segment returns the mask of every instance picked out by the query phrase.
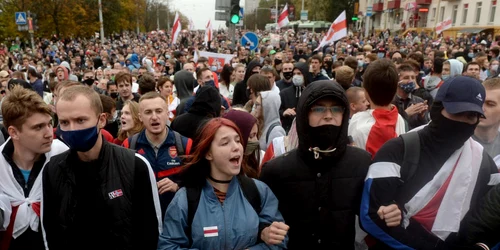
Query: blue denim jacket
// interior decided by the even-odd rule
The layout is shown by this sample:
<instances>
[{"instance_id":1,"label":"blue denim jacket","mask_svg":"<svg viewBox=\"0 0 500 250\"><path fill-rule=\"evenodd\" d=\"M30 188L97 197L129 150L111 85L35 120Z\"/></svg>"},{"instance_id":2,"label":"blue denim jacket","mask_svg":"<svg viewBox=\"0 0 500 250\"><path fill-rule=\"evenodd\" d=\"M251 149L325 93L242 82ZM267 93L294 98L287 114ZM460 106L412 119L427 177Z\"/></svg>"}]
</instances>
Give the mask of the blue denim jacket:
<instances>
[{"instance_id":1,"label":"blue denim jacket","mask_svg":"<svg viewBox=\"0 0 500 250\"><path fill-rule=\"evenodd\" d=\"M159 238L158 250L175 249L281 249L286 249L288 235L280 245L270 246L262 242L256 243L260 237L258 234L259 222L270 224L275 221L284 222L282 215L278 210L278 200L266 184L254 179L260 194L262 212L258 215L245 197L236 178L233 178L229 185L224 204L220 203L211 184L207 181L202 190L198 207L193 219L191 230L192 245L189 245L189 237L184 233L187 227L188 207L186 189L182 188L178 191L167 209L164 221L163 231Z\"/></svg>"}]
</instances>

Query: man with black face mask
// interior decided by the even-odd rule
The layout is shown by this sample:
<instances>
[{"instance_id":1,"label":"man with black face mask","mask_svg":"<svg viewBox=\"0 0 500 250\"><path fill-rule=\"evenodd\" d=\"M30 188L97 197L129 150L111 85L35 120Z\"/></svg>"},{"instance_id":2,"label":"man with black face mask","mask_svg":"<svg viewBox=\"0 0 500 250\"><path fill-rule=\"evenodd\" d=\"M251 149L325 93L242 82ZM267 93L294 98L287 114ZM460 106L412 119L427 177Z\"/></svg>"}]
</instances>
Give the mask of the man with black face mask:
<instances>
[{"instance_id":1,"label":"man with black face mask","mask_svg":"<svg viewBox=\"0 0 500 250\"><path fill-rule=\"evenodd\" d=\"M349 141L347 133L349 117L348 101L344 91L338 83L328 80L312 82L302 91L296 110L296 122L299 145L297 149L264 164L260 179L268 185L279 200L279 209L290 227L288 249L344 249L353 250L355 239L355 216L358 212L364 181L370 162L370 154L359 148L348 146Z\"/></svg>"},{"instance_id":2,"label":"man with black face mask","mask_svg":"<svg viewBox=\"0 0 500 250\"><path fill-rule=\"evenodd\" d=\"M447 79L439 89L430 112L432 121L427 126L418 128L414 131L400 137L389 140L376 154L365 181L361 210L360 220L363 227L367 232L378 240L373 249L484 249L478 246L470 248L457 248L456 235L461 229L461 222L471 207L475 207L488 190L498 182L492 176L499 173L495 163L479 143L471 138L483 112L485 89L478 80L463 76ZM392 205L397 205L401 211L405 211L401 227L388 228L382 220L386 214L385 208Z\"/></svg>"},{"instance_id":3,"label":"man with black face mask","mask_svg":"<svg viewBox=\"0 0 500 250\"><path fill-rule=\"evenodd\" d=\"M276 85L280 90L281 91L288 87L292 86L293 69L294 67L293 63L290 61L289 61L282 64L282 70L283 78L276 82Z\"/></svg>"}]
</instances>

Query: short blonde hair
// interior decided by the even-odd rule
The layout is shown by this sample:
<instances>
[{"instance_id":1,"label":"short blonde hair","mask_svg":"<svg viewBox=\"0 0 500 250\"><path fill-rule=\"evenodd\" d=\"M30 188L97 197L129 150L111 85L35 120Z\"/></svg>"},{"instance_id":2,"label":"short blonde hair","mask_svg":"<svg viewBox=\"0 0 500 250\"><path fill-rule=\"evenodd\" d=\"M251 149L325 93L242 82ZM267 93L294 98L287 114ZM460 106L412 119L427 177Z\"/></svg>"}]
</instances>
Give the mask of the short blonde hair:
<instances>
[{"instance_id":1,"label":"short blonde hair","mask_svg":"<svg viewBox=\"0 0 500 250\"><path fill-rule=\"evenodd\" d=\"M344 89L348 89L352 83L353 81L355 76L354 71L351 67L347 66L341 66L335 69L335 79Z\"/></svg>"},{"instance_id":2,"label":"short blonde hair","mask_svg":"<svg viewBox=\"0 0 500 250\"><path fill-rule=\"evenodd\" d=\"M500 77L496 77L492 78L489 78L487 79L482 83L486 90L489 90L500 89Z\"/></svg>"},{"instance_id":3,"label":"short blonde hair","mask_svg":"<svg viewBox=\"0 0 500 250\"><path fill-rule=\"evenodd\" d=\"M98 93L94 90L90 88L86 87L88 86L78 85L80 86L72 86L66 89L59 97L59 101L73 101L79 96L84 96L90 101L91 107L95 112L98 116L99 115L103 113L103 106L100 98Z\"/></svg>"},{"instance_id":4,"label":"short blonde hair","mask_svg":"<svg viewBox=\"0 0 500 250\"><path fill-rule=\"evenodd\" d=\"M1 107L3 118L3 123L6 128L13 126L19 130L21 130L23 125L29 117L36 113L46 114L50 116L52 113L50 108L43 100L40 95L33 91L25 88L19 85L15 85L10 92L2 101Z\"/></svg>"}]
</instances>

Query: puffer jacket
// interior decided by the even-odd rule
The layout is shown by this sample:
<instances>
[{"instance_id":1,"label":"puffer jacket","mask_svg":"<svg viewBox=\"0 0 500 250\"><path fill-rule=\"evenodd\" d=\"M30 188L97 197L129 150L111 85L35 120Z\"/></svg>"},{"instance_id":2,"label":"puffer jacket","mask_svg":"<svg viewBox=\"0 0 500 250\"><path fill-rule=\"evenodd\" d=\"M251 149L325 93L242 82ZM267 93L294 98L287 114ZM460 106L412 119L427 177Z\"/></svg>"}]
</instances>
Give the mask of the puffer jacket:
<instances>
[{"instance_id":1,"label":"puffer jacket","mask_svg":"<svg viewBox=\"0 0 500 250\"><path fill-rule=\"evenodd\" d=\"M304 89L298 103L296 121L299 144L298 148L268 162L263 166L260 179L269 186L279 201L279 209L290 228L288 249L354 249L355 233L355 215L359 213L360 203L364 180L370 163L370 154L361 149L347 146L349 142L347 132L349 116L348 100L341 86L333 81L325 80L311 83ZM308 115L311 107L315 102L324 97L332 97L340 105L346 107L339 134L332 144L337 150L316 160L313 152L309 151L318 141L328 139L311 137Z\"/></svg>"},{"instance_id":2,"label":"puffer jacket","mask_svg":"<svg viewBox=\"0 0 500 250\"><path fill-rule=\"evenodd\" d=\"M283 222L283 218L278 210L278 201L268 186L258 180L254 180L260 195L262 210L258 216L255 211L244 195L237 178L233 178L230 184L223 204L220 203L211 185L207 180L202 189L198 205L191 227L191 235L186 235L188 210L188 205L186 188L181 188L176 194L167 210L163 230L158 243L158 250L193 249L286 249L287 236L284 242L278 245L269 246L259 240L259 223L270 224L275 221Z\"/></svg>"},{"instance_id":3,"label":"puffer jacket","mask_svg":"<svg viewBox=\"0 0 500 250\"><path fill-rule=\"evenodd\" d=\"M461 224L459 234L465 245L473 245L477 243L485 243L490 249L494 249L495 245L500 246L500 238L499 234L500 230L500 184L498 184L489 191L478 205L471 209L470 213L467 214Z\"/></svg>"}]
</instances>

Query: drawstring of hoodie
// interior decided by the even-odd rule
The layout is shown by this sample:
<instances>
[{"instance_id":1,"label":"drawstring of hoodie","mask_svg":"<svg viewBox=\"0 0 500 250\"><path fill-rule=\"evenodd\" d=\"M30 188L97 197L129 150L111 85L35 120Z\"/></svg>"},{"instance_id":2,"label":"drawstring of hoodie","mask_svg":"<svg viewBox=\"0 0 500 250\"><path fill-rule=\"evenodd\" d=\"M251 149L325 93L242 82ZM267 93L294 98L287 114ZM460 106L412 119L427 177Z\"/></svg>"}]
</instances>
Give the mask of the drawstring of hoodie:
<instances>
[{"instance_id":1,"label":"drawstring of hoodie","mask_svg":"<svg viewBox=\"0 0 500 250\"><path fill-rule=\"evenodd\" d=\"M300 87L296 87L296 98L299 98L301 96L301 92L302 88Z\"/></svg>"},{"instance_id":2,"label":"drawstring of hoodie","mask_svg":"<svg viewBox=\"0 0 500 250\"><path fill-rule=\"evenodd\" d=\"M335 151L337 149L335 148L334 148L330 150L322 150L317 147L310 147L309 150L310 151L314 153L314 157L315 159L319 159L319 153L331 153Z\"/></svg>"}]
</instances>

